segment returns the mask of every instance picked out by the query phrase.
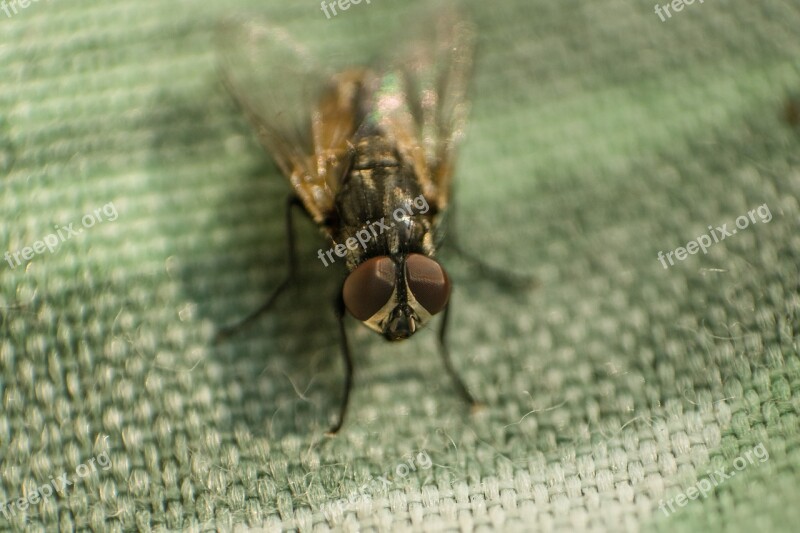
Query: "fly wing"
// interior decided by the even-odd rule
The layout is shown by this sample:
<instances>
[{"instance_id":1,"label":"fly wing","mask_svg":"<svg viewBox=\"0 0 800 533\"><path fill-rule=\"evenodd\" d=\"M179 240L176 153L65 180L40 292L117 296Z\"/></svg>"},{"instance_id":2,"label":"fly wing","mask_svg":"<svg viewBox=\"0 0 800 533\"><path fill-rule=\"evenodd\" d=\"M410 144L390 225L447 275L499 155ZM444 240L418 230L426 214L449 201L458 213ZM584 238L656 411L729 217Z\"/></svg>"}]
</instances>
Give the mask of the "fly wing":
<instances>
[{"instance_id":1,"label":"fly wing","mask_svg":"<svg viewBox=\"0 0 800 533\"><path fill-rule=\"evenodd\" d=\"M230 18L221 23L217 32L217 45L221 56L219 63L223 82L254 126L261 144L268 150L313 219L320 225L329 220L333 212L339 172L345 165L349 153L347 148L354 129L357 87L360 82L361 71L347 71L334 76L315 60L313 53L284 29L254 18Z\"/></svg>"},{"instance_id":2,"label":"fly wing","mask_svg":"<svg viewBox=\"0 0 800 533\"><path fill-rule=\"evenodd\" d=\"M405 82L405 95L407 106L391 106L391 101L382 105L378 96L378 109L389 110L383 120L393 132L399 149L413 164L426 198L441 211L448 205L456 144L462 136L468 111L467 90L471 73L476 29L451 6L428 19L432 22L423 37L411 41L405 52L396 62Z\"/></svg>"}]
</instances>

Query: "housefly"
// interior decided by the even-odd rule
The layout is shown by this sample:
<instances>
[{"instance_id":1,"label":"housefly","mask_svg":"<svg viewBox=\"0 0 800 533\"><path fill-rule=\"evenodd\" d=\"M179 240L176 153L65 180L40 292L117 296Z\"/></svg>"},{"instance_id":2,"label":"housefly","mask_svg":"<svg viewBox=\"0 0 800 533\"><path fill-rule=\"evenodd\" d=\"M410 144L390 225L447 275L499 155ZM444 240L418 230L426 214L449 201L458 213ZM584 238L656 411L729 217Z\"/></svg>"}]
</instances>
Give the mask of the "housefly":
<instances>
[{"instance_id":1,"label":"housefly","mask_svg":"<svg viewBox=\"0 0 800 533\"><path fill-rule=\"evenodd\" d=\"M406 47L390 41L391 48L402 50L379 62L336 68L343 55L321 62L288 31L250 19L227 20L218 31L222 80L255 129L258 137L292 187L286 210L289 274L260 307L239 323L219 331L220 339L267 311L295 278L296 262L292 213L295 207L309 216L336 250L343 251L347 273L335 304L346 376L339 417L329 433L336 433L343 424L353 381L353 365L343 320L348 313L390 341L406 340L437 315L442 315L438 341L444 365L460 395L473 406L477 404L452 366L446 341L446 328L452 280L436 258L441 224L449 200L457 142L462 134L467 111L466 94L472 60L474 27L451 8L432 16L419 38L409 39ZM358 233L382 220L389 221L366 242L353 245ZM413 211L423 200L428 209ZM392 216L404 208L406 216Z\"/></svg>"}]
</instances>

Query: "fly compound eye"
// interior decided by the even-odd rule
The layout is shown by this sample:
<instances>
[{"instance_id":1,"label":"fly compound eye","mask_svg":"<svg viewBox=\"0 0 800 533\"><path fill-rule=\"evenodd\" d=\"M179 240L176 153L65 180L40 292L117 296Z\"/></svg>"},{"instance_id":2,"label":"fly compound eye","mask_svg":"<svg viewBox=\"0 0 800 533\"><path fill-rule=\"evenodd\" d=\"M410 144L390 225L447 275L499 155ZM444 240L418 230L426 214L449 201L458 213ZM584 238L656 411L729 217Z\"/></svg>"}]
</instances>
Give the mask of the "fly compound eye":
<instances>
[{"instance_id":1,"label":"fly compound eye","mask_svg":"<svg viewBox=\"0 0 800 533\"><path fill-rule=\"evenodd\" d=\"M448 302L451 286L449 278L441 265L434 260L420 254L410 254L406 260L406 277L409 289L417 300L430 314L434 315L442 310Z\"/></svg>"},{"instance_id":2,"label":"fly compound eye","mask_svg":"<svg viewBox=\"0 0 800 533\"><path fill-rule=\"evenodd\" d=\"M345 306L352 315L359 320L366 321L386 305L394 291L396 270L395 263L388 257L383 256L369 259L360 265L346 278L343 288L343 297Z\"/></svg>"}]
</instances>

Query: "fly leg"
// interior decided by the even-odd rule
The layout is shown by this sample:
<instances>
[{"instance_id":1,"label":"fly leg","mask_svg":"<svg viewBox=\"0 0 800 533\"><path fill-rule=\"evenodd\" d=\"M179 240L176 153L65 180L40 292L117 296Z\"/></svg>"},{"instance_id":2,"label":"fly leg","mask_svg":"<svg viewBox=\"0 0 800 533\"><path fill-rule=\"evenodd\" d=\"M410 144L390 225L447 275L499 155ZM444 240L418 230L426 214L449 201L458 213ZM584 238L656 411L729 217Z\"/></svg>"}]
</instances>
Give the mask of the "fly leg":
<instances>
[{"instance_id":1,"label":"fly leg","mask_svg":"<svg viewBox=\"0 0 800 533\"><path fill-rule=\"evenodd\" d=\"M349 398L353 383L353 362L347 338L344 320L345 316L345 307L341 290L336 303L336 314L339 327L341 350L345 367L345 379L344 392L340 408L338 421L328 430L327 434L331 436L336 434L342 426L344 421L349 402Z\"/></svg>"},{"instance_id":2,"label":"fly leg","mask_svg":"<svg viewBox=\"0 0 800 533\"><path fill-rule=\"evenodd\" d=\"M295 237L292 214L293 207L303 207L301 201L295 195L290 195L287 201L285 215L289 261L288 264L288 273L284 279L261 306L256 309L247 316L237 322L221 328L217 331L214 342L217 343L222 341L240 331L251 324L263 314L271 310L278 298L293 281L294 281L297 269L297 265L295 243Z\"/></svg>"},{"instance_id":3,"label":"fly leg","mask_svg":"<svg viewBox=\"0 0 800 533\"><path fill-rule=\"evenodd\" d=\"M450 247L476 271L483 277L491 280L495 283L506 288L520 290L531 289L536 287L540 284L535 277L516 273L490 264L486 262L480 257L468 251L461 245L456 231L455 214L455 205L449 208L449 219L447 222L447 232L446 239L442 244L446 247Z\"/></svg>"},{"instance_id":4,"label":"fly leg","mask_svg":"<svg viewBox=\"0 0 800 533\"><path fill-rule=\"evenodd\" d=\"M481 406L469 392L464 383L456 371L452 364L446 335L449 315L450 303L448 302L443 311L443 315L441 320L438 337L441 356L447 372L452 380L454 385L458 392L465 401L471 405L473 411Z\"/></svg>"},{"instance_id":5,"label":"fly leg","mask_svg":"<svg viewBox=\"0 0 800 533\"><path fill-rule=\"evenodd\" d=\"M451 241L450 245L456 253L469 263L475 271L476 271L483 277L491 280L498 285L511 289L518 289L522 290L535 288L540 284L535 277L517 273L492 265L462 248L459 243Z\"/></svg>"}]
</instances>

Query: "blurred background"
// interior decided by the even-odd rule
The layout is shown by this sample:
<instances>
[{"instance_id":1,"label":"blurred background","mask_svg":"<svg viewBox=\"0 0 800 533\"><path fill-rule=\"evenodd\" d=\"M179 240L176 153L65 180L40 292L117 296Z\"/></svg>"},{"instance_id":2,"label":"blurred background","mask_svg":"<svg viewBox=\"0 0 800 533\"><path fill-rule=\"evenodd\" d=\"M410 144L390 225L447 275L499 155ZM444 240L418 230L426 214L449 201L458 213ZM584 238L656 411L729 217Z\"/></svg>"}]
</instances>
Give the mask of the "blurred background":
<instances>
[{"instance_id":1,"label":"blurred background","mask_svg":"<svg viewBox=\"0 0 800 533\"><path fill-rule=\"evenodd\" d=\"M343 275L315 258L324 243L311 223L299 223L300 283L253 327L218 346L211 343L215 327L235 321L259 305L284 276L286 259L283 208L288 186L223 88L216 69L213 29L221 17L250 11L355 63L396 47L423 1L365 0L328 18L317 1L52 1L0 3L0 254L10 253L0 264L0 437L0 529L126 531L264 528L271 531L392 530L790 531L797 520L800 473L800 274L800 128L800 1L696 1L662 18L652 3L609 0L466 2L463 6L479 29L471 117L459 154L456 179L457 226L464 246L494 265L536 277L541 285L530 293L504 290L453 254L442 255L454 284L450 345L456 367L486 410L471 417L442 370L433 327L395 346L351 320L347 327L357 363L347 424L335 439L323 435L338 414L344 378L331 302ZM666 254L766 203L772 215L665 269L657 255ZM74 482L62 492L31 501L38 487L66 473ZM698 497L689 490L721 469L737 473ZM761 444L770 457L737 469L737 460ZM433 464L405 473L399 467L424 451ZM54 233L59 244L14 258ZM370 498L340 504L359 490Z\"/></svg>"}]
</instances>

